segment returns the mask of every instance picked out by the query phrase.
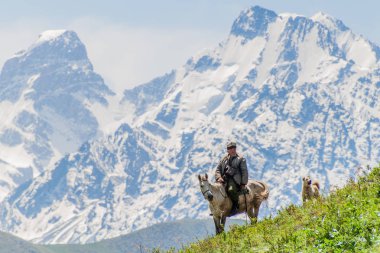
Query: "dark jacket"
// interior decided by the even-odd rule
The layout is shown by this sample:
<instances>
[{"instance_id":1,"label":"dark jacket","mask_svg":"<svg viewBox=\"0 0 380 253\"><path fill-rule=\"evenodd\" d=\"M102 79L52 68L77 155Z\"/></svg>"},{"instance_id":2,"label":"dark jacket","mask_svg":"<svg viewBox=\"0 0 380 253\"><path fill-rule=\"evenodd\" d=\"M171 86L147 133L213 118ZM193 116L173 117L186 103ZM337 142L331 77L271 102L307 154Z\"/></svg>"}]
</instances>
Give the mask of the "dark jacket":
<instances>
[{"instance_id":1,"label":"dark jacket","mask_svg":"<svg viewBox=\"0 0 380 253\"><path fill-rule=\"evenodd\" d=\"M233 172L233 176L232 176L235 182L239 185L248 183L248 172L247 168L246 159L241 156L237 154L237 156L230 161L230 165L232 168ZM217 180L225 175L226 170L229 163L230 156L226 154L219 163L216 169L215 176L216 180Z\"/></svg>"}]
</instances>

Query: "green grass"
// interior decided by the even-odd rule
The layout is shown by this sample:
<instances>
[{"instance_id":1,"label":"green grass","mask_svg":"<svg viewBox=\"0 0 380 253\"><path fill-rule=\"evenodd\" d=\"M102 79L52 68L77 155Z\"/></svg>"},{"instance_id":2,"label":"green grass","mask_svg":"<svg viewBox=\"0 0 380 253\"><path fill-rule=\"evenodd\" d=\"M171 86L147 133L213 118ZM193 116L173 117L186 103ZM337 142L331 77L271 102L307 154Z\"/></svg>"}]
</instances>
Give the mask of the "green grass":
<instances>
[{"instance_id":1,"label":"green grass","mask_svg":"<svg viewBox=\"0 0 380 253\"><path fill-rule=\"evenodd\" d=\"M230 232L221 234L192 244L179 252L269 252L374 252L380 252L380 168L375 168L369 175L362 177L356 182L350 180L344 188L336 190L329 195L318 200L308 202L302 206L291 205L282 210L273 218L266 218L254 225L246 226L235 226Z\"/></svg>"}]
</instances>

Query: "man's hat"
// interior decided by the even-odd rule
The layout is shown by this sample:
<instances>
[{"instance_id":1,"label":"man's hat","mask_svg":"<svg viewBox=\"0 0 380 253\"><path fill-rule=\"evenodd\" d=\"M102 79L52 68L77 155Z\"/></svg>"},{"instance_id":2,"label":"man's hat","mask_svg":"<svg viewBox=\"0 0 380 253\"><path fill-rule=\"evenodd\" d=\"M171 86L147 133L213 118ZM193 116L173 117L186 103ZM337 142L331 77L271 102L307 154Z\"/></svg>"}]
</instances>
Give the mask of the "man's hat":
<instances>
[{"instance_id":1,"label":"man's hat","mask_svg":"<svg viewBox=\"0 0 380 253\"><path fill-rule=\"evenodd\" d=\"M236 147L236 142L232 141L229 141L227 144L227 148Z\"/></svg>"}]
</instances>

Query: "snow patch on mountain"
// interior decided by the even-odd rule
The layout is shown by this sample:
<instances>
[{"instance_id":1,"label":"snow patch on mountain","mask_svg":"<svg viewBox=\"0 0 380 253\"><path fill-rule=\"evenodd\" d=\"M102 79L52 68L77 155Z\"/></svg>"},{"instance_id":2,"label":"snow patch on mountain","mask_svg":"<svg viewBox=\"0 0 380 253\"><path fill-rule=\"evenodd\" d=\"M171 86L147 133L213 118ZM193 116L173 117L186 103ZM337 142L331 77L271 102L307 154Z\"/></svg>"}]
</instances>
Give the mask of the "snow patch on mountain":
<instances>
[{"instance_id":1,"label":"snow patch on mountain","mask_svg":"<svg viewBox=\"0 0 380 253\"><path fill-rule=\"evenodd\" d=\"M38 39L29 50L34 48L35 47L47 42L48 43L50 43L57 39L65 33L68 31L66 30L47 30L49 31L45 31L39 35ZM70 42L70 40L69 39L65 39L65 41L68 45Z\"/></svg>"}]
</instances>

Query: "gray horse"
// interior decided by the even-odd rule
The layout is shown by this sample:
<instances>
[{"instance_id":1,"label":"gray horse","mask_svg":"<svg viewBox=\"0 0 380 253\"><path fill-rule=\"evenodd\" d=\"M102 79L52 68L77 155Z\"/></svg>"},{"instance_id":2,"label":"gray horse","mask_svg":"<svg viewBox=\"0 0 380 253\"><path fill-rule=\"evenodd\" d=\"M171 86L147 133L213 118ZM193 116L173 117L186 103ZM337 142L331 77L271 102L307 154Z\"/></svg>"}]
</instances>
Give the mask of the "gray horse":
<instances>
[{"instance_id":1,"label":"gray horse","mask_svg":"<svg viewBox=\"0 0 380 253\"><path fill-rule=\"evenodd\" d=\"M199 182L201 191L205 199L208 200L210 210L213 216L214 221L216 230L216 234L223 232L226 219L230 214L232 203L230 199L227 195L223 184L217 183L213 184L208 181L208 175L207 174L203 175L198 175ZM246 212L251 219L251 223L257 222L258 215L260 206L263 201L268 199L269 195L269 188L264 182L252 180L249 180L247 185L248 193L239 195L239 209L237 214Z\"/></svg>"}]
</instances>

